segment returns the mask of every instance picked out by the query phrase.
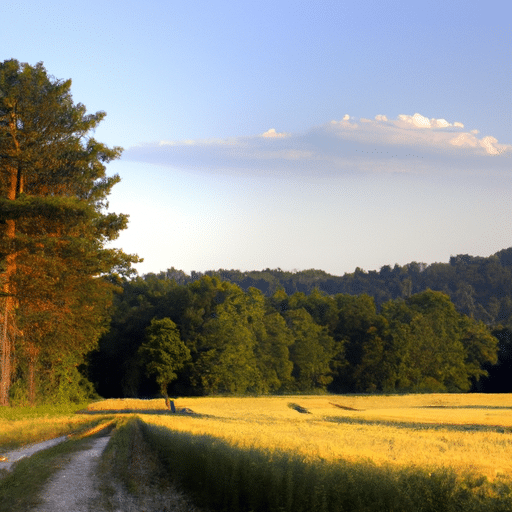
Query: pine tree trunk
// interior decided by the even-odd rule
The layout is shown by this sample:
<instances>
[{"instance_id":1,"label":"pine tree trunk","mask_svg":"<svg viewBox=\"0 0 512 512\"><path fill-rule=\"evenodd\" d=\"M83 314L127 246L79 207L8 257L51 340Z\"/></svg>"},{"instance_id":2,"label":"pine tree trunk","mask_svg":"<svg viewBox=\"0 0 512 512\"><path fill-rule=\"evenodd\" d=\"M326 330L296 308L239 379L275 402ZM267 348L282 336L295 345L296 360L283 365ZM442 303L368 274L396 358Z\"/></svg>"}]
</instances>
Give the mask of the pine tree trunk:
<instances>
[{"instance_id":1,"label":"pine tree trunk","mask_svg":"<svg viewBox=\"0 0 512 512\"><path fill-rule=\"evenodd\" d=\"M15 305L14 292L11 280L16 270L16 252L10 252L6 258L6 269L3 276L2 291L4 295L3 308L1 315L2 324L0 331L0 351L1 355L0 382L0 405L5 406L9 405L9 393L13 370L12 363L14 348L14 337L16 332L14 311ZM7 165L8 176L7 199L15 200L19 194L23 192L23 184L21 167L17 159L19 152L19 144L17 138L17 120L13 112L9 124L9 129L13 142L12 156L17 165ZM15 221L11 219L5 222L6 235L8 240L14 240L16 233Z\"/></svg>"},{"instance_id":2,"label":"pine tree trunk","mask_svg":"<svg viewBox=\"0 0 512 512\"><path fill-rule=\"evenodd\" d=\"M11 307L9 303L12 300L11 297L4 297L3 302L3 308L1 319L2 325L0 335L0 406L9 406L9 391L11 382L12 370L13 340L11 339L11 335L9 327L10 321L10 314Z\"/></svg>"},{"instance_id":3,"label":"pine tree trunk","mask_svg":"<svg viewBox=\"0 0 512 512\"><path fill-rule=\"evenodd\" d=\"M5 295L2 301L2 305L0 339L1 366L0 371L0 405L5 406L9 405L9 392L11 383L13 368L12 364L14 348L14 338L16 331L14 313L15 304L10 280L16 269L15 255L9 255L6 259L6 271L4 274L4 283L2 291ZM9 233L14 232L14 221L7 221L7 234L9 238L15 238ZM8 225L12 222L12 228Z\"/></svg>"}]
</instances>

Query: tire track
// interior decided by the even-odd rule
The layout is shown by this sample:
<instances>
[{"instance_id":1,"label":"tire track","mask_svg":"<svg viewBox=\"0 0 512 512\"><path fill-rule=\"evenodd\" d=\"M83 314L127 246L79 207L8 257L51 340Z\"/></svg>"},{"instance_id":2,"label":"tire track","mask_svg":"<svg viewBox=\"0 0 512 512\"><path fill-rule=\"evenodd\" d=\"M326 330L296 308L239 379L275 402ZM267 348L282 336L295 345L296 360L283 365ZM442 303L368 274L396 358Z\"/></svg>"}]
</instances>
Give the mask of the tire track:
<instances>
[{"instance_id":1,"label":"tire track","mask_svg":"<svg viewBox=\"0 0 512 512\"><path fill-rule=\"evenodd\" d=\"M102 453L109 440L108 436L91 440L90 447L74 454L70 462L49 481L42 494L43 503L34 510L37 512L88 512L92 510L97 511L98 507L93 504L101 497L94 474Z\"/></svg>"}]
</instances>

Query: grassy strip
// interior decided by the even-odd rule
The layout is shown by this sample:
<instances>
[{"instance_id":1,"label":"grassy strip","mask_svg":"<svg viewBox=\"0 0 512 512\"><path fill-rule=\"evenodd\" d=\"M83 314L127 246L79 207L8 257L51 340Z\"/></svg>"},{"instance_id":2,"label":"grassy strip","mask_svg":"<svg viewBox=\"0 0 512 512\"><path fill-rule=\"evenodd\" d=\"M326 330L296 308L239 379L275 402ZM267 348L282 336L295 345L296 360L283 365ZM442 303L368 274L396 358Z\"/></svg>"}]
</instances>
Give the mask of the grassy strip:
<instances>
[{"instance_id":1,"label":"grassy strip","mask_svg":"<svg viewBox=\"0 0 512 512\"><path fill-rule=\"evenodd\" d=\"M146 443L141 432L141 421L135 417L125 418L119 420L108 444L102 455L98 474L102 483L100 487L103 496L102 505L105 510L172 510L176 512L193 512L197 510L186 497L177 491L169 480L167 472L163 468L158 456Z\"/></svg>"},{"instance_id":2,"label":"grassy strip","mask_svg":"<svg viewBox=\"0 0 512 512\"><path fill-rule=\"evenodd\" d=\"M133 459L140 457L141 447L141 437L138 426L138 420L134 417L125 417L119 419L108 444L103 453L99 468L99 473L105 483L109 477L114 477L121 481L126 487L130 493L137 493L141 481L140 477L143 476L133 470ZM104 491L109 491L104 486Z\"/></svg>"},{"instance_id":3,"label":"grassy strip","mask_svg":"<svg viewBox=\"0 0 512 512\"><path fill-rule=\"evenodd\" d=\"M0 407L0 452L10 451L24 445L43 441L71 433L80 433L104 422L104 418L91 419L90 416L75 414L88 404L80 404L66 403L68 404L13 407Z\"/></svg>"},{"instance_id":4,"label":"grassy strip","mask_svg":"<svg viewBox=\"0 0 512 512\"><path fill-rule=\"evenodd\" d=\"M85 449L93 438L105 434L104 430L89 437L68 440L46 450L41 451L28 458L22 459L14 465L12 471L8 472L4 470L0 474L0 512L25 512L38 505L40 496L48 480L69 461L72 454L78 451Z\"/></svg>"},{"instance_id":5,"label":"grassy strip","mask_svg":"<svg viewBox=\"0 0 512 512\"><path fill-rule=\"evenodd\" d=\"M170 478L195 497L199 505L207 506L213 510L267 512L278 511L303 512L320 511L324 512L345 510L356 511L453 512L463 510L467 512L512 511L512 488L502 481L489 482L485 477L457 477L455 472L445 469L398 468L390 466L377 466L371 462L363 463L315 461L306 461L299 456L285 452L237 448L217 438L173 431L164 427L142 424L142 432L149 446L158 454Z\"/></svg>"}]
</instances>

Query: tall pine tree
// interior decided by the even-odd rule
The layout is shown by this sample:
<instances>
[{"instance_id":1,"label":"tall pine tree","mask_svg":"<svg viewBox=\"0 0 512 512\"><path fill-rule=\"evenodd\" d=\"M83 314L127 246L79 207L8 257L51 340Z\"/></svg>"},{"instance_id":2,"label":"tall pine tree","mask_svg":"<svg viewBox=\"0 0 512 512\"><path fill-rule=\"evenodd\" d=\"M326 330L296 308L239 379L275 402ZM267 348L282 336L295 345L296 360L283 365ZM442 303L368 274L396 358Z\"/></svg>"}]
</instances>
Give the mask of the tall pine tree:
<instances>
[{"instance_id":1,"label":"tall pine tree","mask_svg":"<svg viewBox=\"0 0 512 512\"><path fill-rule=\"evenodd\" d=\"M107 177L105 164L119 157L122 149L117 147L109 148L89 136L106 115L103 111L87 115L84 104L74 104L70 92L71 80L62 81L48 75L42 63L31 66L12 59L0 63L0 253L2 265L0 279L0 406L9 404L9 391L15 368L14 361L25 361L29 396L34 400L36 375L43 360L49 373L59 362L76 367L85 353L93 348L97 339L106 326L105 320L113 284L106 279L106 275L130 273L130 264L140 260L119 250L105 247L127 224L127 215L109 213L107 198L112 188L119 180L119 176Z\"/></svg>"}]
</instances>

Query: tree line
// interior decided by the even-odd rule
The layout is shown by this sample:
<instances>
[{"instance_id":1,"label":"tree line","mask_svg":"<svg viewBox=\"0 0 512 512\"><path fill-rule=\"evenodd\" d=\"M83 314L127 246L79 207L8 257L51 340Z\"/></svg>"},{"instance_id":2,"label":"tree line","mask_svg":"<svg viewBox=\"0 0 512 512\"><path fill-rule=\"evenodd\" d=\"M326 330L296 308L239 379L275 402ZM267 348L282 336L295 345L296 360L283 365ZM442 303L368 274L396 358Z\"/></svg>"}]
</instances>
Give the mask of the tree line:
<instances>
[{"instance_id":1,"label":"tree line","mask_svg":"<svg viewBox=\"0 0 512 512\"><path fill-rule=\"evenodd\" d=\"M259 271L219 270L210 270L203 273L192 271L190 275L173 267L165 271L154 275L161 279L170 279L185 285L206 275L235 283L246 291L250 287L256 287L268 297L282 287L288 295L298 292L308 294L317 289L330 295L343 294L359 295L364 293L374 297L377 307L392 299L409 297L414 294L430 289L443 292L449 296L459 312L483 322L491 328L499 326L512 328L512 248L507 248L487 257L472 256L465 254L451 256L448 263L439 262L431 264L413 262L403 265L385 265L378 270L366 271L358 267L354 272L336 276L321 270L313 269L292 272L279 269L267 269Z\"/></svg>"},{"instance_id":2,"label":"tree line","mask_svg":"<svg viewBox=\"0 0 512 512\"><path fill-rule=\"evenodd\" d=\"M86 354L95 347L100 335L108 329L113 292L119 278L130 275L131 264L140 259L107 246L127 224L127 216L108 212L108 195L120 176L106 176L106 164L120 156L121 148L110 148L92 138L91 133L105 117L104 111L88 115L84 105L74 103L70 92L71 80L59 80L49 75L41 62L33 66L11 59L0 63L0 405L45 399L50 401L80 399L94 391L77 369L84 363Z\"/></svg>"},{"instance_id":3,"label":"tree line","mask_svg":"<svg viewBox=\"0 0 512 512\"><path fill-rule=\"evenodd\" d=\"M234 283L206 275L185 284L151 274L125 281L122 293L116 295L110 330L101 337L98 348L89 356L89 375L101 396L152 396L161 390L176 394L260 394L264 393L468 391L487 373L485 367L497 363L498 340L484 323L459 312L448 296L440 291L426 290L404 298L391 299L377 308L374 298L368 295L327 294L315 288L309 295L299 291L289 295L282 287L268 297L255 287L244 290ZM164 354L182 350L179 368L176 372L170 358L166 366ZM166 369L172 374L164 389L156 384L155 376L164 375ZM151 349L154 357L147 359Z\"/></svg>"}]
</instances>

